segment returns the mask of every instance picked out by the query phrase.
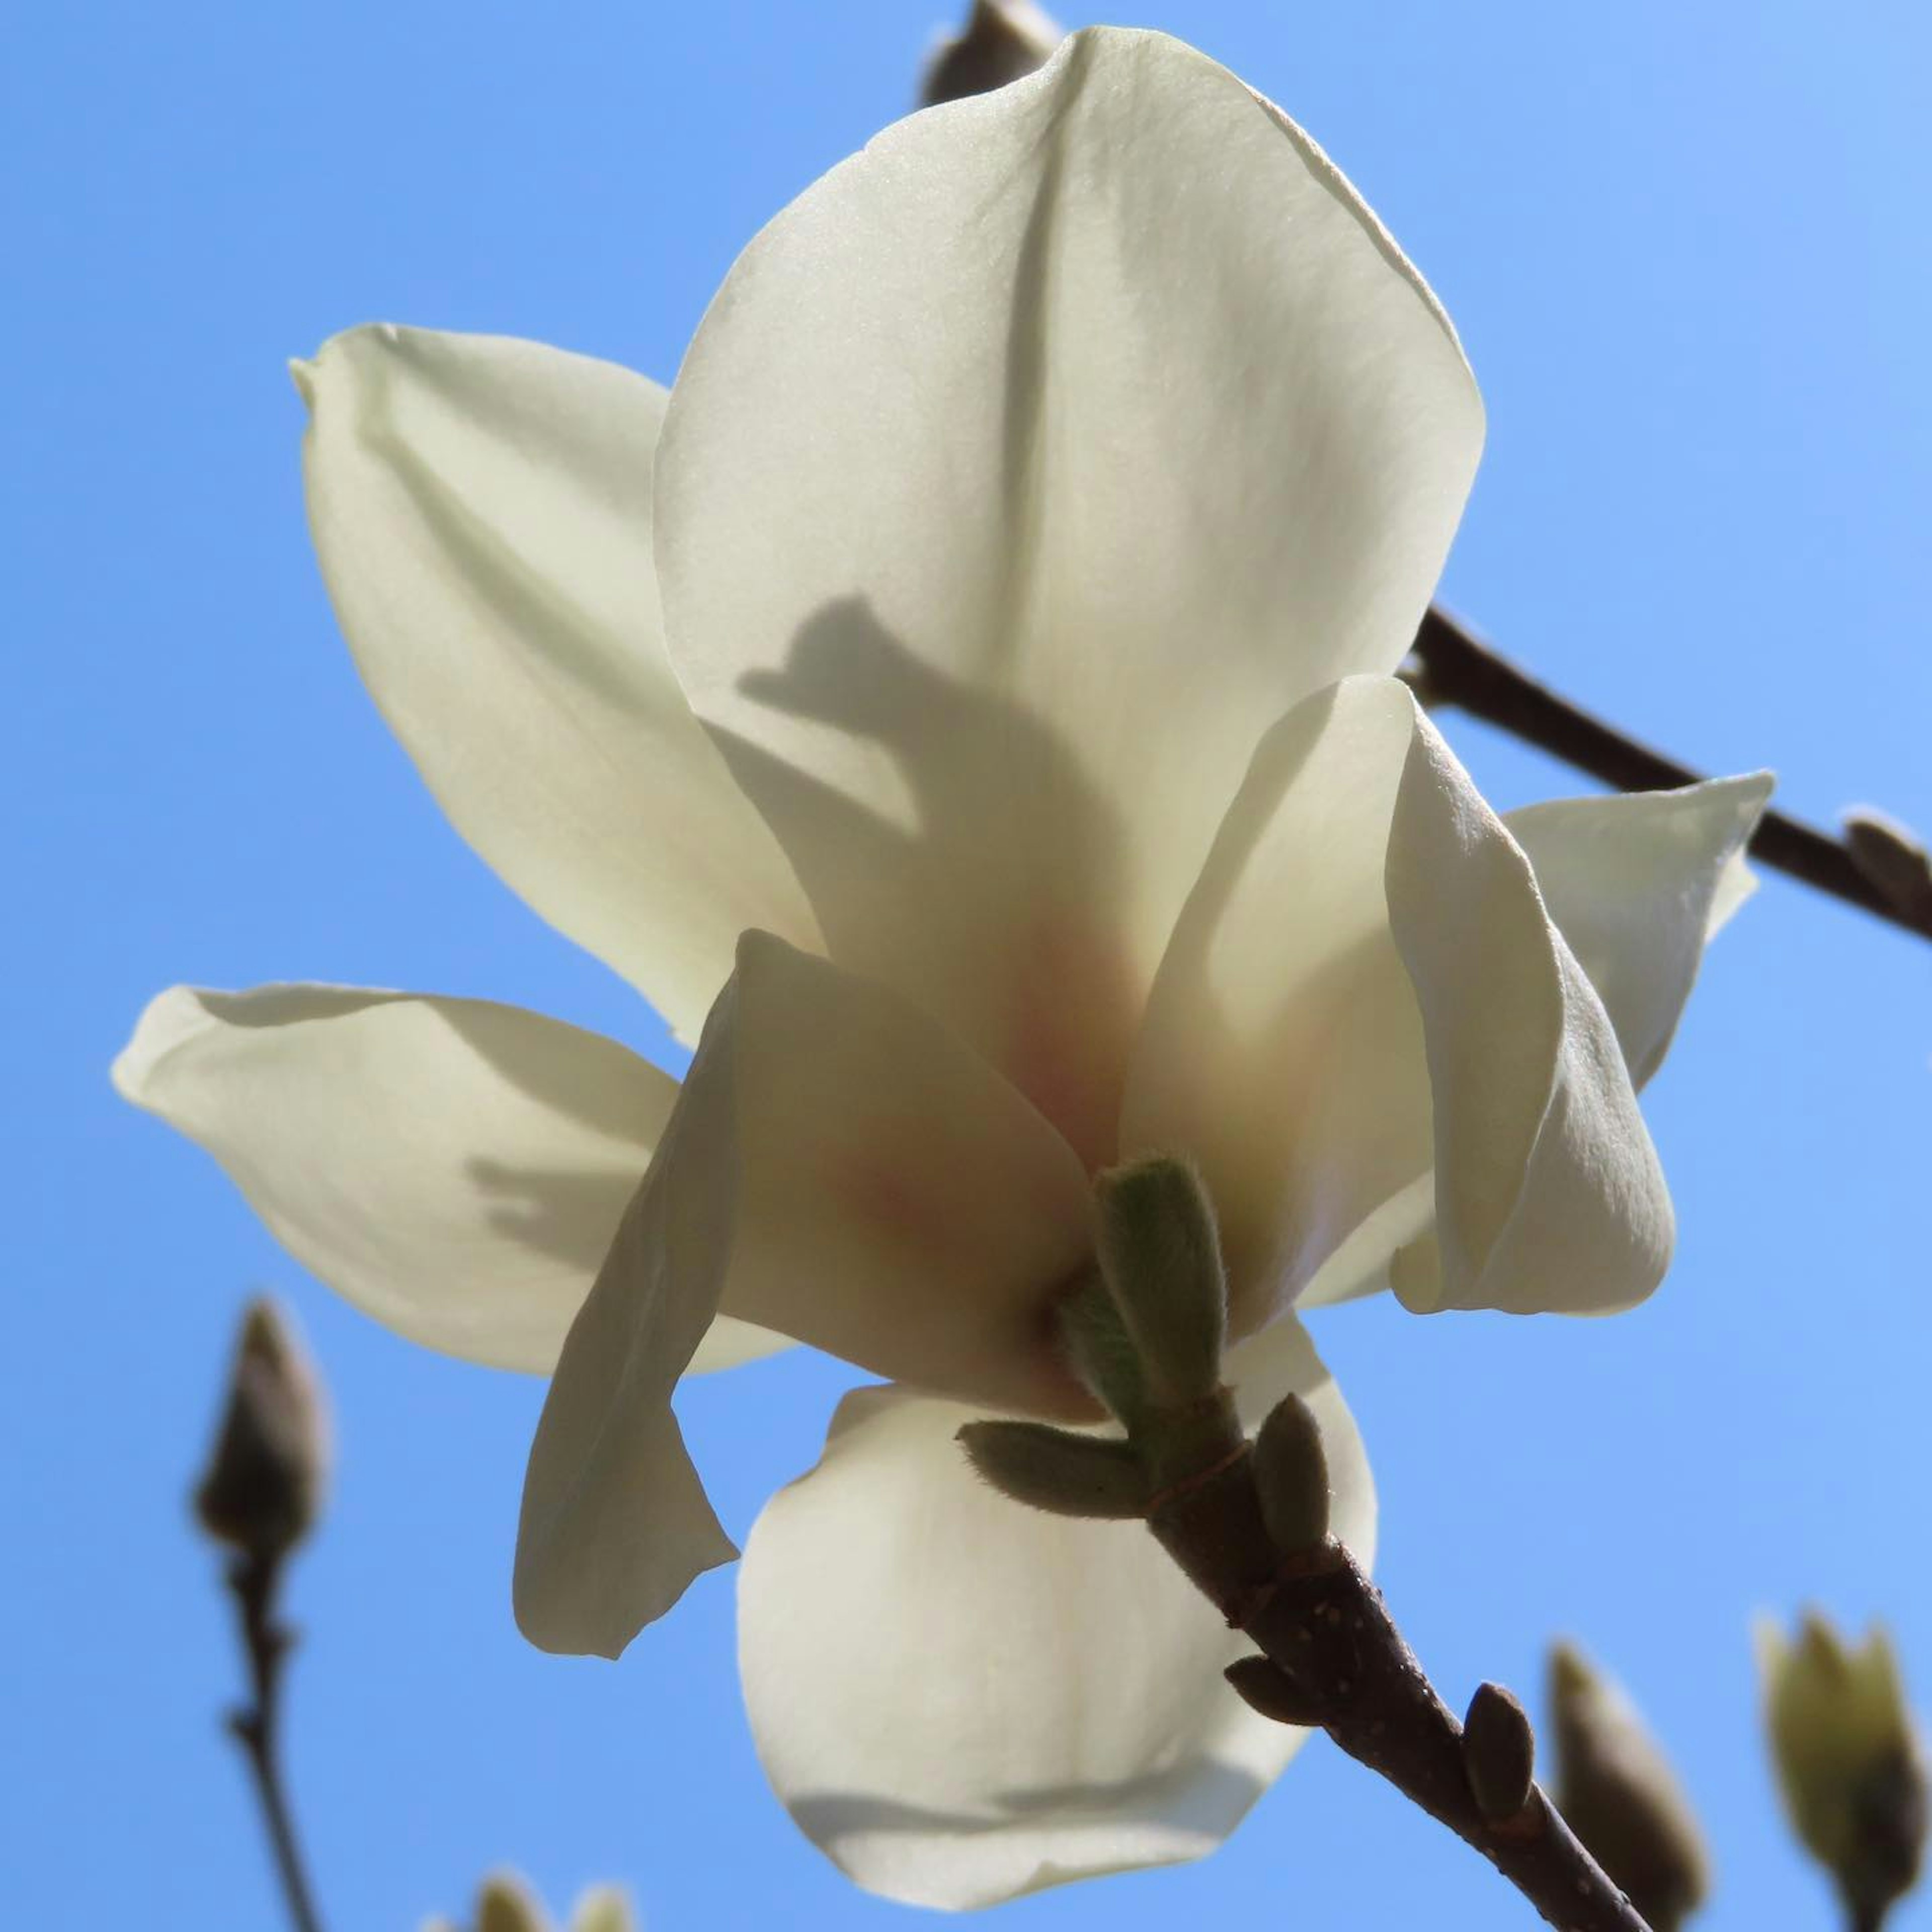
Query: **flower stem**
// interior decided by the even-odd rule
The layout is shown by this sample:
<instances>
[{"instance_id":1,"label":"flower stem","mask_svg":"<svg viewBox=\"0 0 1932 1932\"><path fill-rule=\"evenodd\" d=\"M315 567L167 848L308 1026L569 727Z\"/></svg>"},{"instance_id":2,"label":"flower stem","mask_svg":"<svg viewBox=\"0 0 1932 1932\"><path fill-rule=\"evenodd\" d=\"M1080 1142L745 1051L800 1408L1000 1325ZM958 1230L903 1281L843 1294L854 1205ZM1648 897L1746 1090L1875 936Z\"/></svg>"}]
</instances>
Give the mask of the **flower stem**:
<instances>
[{"instance_id":1,"label":"flower stem","mask_svg":"<svg viewBox=\"0 0 1932 1932\"><path fill-rule=\"evenodd\" d=\"M284 1666L295 1640L274 1612L283 1566L280 1558L242 1554L234 1557L226 1572L227 1585L235 1602L251 1690L250 1704L230 1714L228 1726L243 1750L256 1794L293 1932L322 1932L295 1830L279 1755L280 1699Z\"/></svg>"},{"instance_id":2,"label":"flower stem","mask_svg":"<svg viewBox=\"0 0 1932 1932\"><path fill-rule=\"evenodd\" d=\"M1574 1932L1648 1932L1643 1918L1590 1855L1540 1789L1532 1783L1526 1803L1508 1818L1485 1817L1470 1787L1460 1723L1440 1698L1387 1611L1381 1596L1346 1550L1332 1541L1284 1562L1269 1538L1246 1452L1167 1492L1148 1517L1150 1529L1181 1569L1276 1668L1273 1681L1250 1695L1254 1678L1240 1665L1232 1676L1252 1703L1283 1720L1319 1726L1349 1755L1376 1772L1489 1859L1550 1924Z\"/></svg>"},{"instance_id":3,"label":"flower stem","mask_svg":"<svg viewBox=\"0 0 1932 1932\"><path fill-rule=\"evenodd\" d=\"M1696 782L1700 775L1628 736L1568 701L1496 652L1442 610L1432 607L1424 617L1412 648L1409 680L1424 702L1454 706L1550 753L1613 788L1626 791L1676 788ZM1922 906L1889 894L1868 874L1845 841L1774 810L1765 814L1750 842L1750 850L1762 863L1922 938L1932 938L1932 919Z\"/></svg>"}]
</instances>

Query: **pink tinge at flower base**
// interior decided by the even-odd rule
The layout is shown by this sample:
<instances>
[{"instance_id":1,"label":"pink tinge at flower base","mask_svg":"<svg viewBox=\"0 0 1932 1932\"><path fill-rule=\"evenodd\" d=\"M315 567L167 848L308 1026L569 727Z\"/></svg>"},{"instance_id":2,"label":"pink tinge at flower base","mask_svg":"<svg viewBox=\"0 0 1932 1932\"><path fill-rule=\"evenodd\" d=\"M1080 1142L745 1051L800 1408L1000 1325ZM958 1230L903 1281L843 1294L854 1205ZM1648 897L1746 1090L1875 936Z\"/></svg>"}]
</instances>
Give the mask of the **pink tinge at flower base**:
<instances>
[{"instance_id":1,"label":"pink tinge at flower base","mask_svg":"<svg viewBox=\"0 0 1932 1932\"><path fill-rule=\"evenodd\" d=\"M1769 788L1762 777L1495 815L1393 673L1433 588L1478 458L1481 406L1451 328L1414 271L1307 137L1220 68L1160 35L1090 31L1028 81L904 121L806 193L746 250L706 316L674 388L536 344L380 327L350 332L302 368L310 518L329 591L368 687L452 820L535 909L628 978L699 1050L682 1088L614 1042L489 1003L314 986L162 994L116 1067L120 1088L208 1148L303 1264L400 1334L474 1360L554 1374L526 1481L514 1595L534 1641L613 1654L732 1548L685 1450L671 1404L681 1375L803 1341L889 1379L842 1403L820 1465L775 1498L752 1532L740 1580L742 1678L762 1761L800 1826L863 1886L927 1905L976 1906L1084 1874L1198 1856L1231 1830L1301 1738L1250 1713L1220 1678L1237 1643L1143 1534L1025 1512L977 1484L951 1439L970 1414L1091 1415L1053 1345L1055 1300L1090 1254L1090 1177L1108 1162L1158 1150L1197 1163L1226 1232L1244 1410L1301 1392L1324 1429L1338 1532L1366 1559L1376 1513L1361 1445L1298 1314L1393 1283L1411 1307L1604 1312L1647 1294L1669 1260L1671 1210L1634 1094L1661 1060L1711 934L1748 889L1739 856Z\"/></svg>"}]
</instances>

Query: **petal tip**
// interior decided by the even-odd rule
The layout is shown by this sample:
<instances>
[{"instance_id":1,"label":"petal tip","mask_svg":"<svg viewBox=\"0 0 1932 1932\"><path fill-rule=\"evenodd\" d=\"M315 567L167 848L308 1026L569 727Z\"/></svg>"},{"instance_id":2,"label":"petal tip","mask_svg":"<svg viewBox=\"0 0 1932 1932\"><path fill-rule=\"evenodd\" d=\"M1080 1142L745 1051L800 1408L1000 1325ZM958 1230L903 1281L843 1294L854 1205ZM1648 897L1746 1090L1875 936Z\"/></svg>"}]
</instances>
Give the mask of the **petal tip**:
<instances>
[{"instance_id":1,"label":"petal tip","mask_svg":"<svg viewBox=\"0 0 1932 1932\"><path fill-rule=\"evenodd\" d=\"M136 1106L151 1106L150 1083L154 1071L174 1048L200 1028L206 1011L196 989L178 984L152 997L142 1012L128 1041L110 1066L110 1079L120 1096Z\"/></svg>"}]
</instances>

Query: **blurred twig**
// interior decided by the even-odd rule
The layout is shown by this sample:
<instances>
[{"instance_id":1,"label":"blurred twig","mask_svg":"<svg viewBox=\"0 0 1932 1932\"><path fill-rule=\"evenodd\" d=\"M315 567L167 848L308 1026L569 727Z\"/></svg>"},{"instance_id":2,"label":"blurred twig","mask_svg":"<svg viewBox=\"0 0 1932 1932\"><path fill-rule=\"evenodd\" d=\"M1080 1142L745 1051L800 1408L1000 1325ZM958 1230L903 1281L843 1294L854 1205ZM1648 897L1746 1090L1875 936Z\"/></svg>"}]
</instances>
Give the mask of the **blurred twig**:
<instances>
[{"instance_id":1,"label":"blurred twig","mask_svg":"<svg viewBox=\"0 0 1932 1932\"><path fill-rule=\"evenodd\" d=\"M1676 788L1694 783L1702 776L1634 740L1576 706L1497 653L1442 610L1432 607L1418 630L1406 675L1425 704L1454 706L1537 746L1617 789L1630 791ZM1764 864L1922 938L1932 938L1932 877L1925 869L1924 854L1908 837L1874 841L1869 818L1855 819L1852 834L1843 840L1774 810L1766 813L1750 843L1750 854Z\"/></svg>"},{"instance_id":2,"label":"blurred twig","mask_svg":"<svg viewBox=\"0 0 1932 1932\"><path fill-rule=\"evenodd\" d=\"M249 1673L251 1702L230 1714L229 1727L243 1750L263 1816L279 1880L295 1932L322 1932L296 1834L280 1766L279 1739L284 1666L295 1640L274 1611L283 1566L281 1558L237 1552L230 1560L225 1580L235 1603Z\"/></svg>"}]
</instances>

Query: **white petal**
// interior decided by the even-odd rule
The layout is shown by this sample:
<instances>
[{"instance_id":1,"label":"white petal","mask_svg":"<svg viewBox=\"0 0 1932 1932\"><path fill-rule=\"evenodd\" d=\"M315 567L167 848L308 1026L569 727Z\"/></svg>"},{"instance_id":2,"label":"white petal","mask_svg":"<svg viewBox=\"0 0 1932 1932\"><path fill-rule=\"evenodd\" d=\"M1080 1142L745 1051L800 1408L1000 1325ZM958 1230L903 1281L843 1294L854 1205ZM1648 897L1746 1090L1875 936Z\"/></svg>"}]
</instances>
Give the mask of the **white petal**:
<instances>
[{"instance_id":1,"label":"white petal","mask_svg":"<svg viewBox=\"0 0 1932 1932\"><path fill-rule=\"evenodd\" d=\"M615 1042L520 1010L488 1003L316 986L282 986L231 994L176 987L152 1002L112 1072L122 1096L160 1115L214 1156L295 1258L368 1313L412 1340L475 1361L548 1372L670 1112L676 1083Z\"/></svg>"},{"instance_id":2,"label":"white petal","mask_svg":"<svg viewBox=\"0 0 1932 1932\"><path fill-rule=\"evenodd\" d=\"M1774 780L1760 772L1667 791L1550 801L1508 814L1504 822L1531 861L1548 911L1597 990L1615 1027L1634 1084L1641 1088L1661 1064L1696 978L1706 942L1756 886L1743 850L1769 798Z\"/></svg>"},{"instance_id":3,"label":"white petal","mask_svg":"<svg viewBox=\"0 0 1932 1932\"><path fill-rule=\"evenodd\" d=\"M1036 77L902 122L811 189L746 250L706 316L675 386L657 474L657 554L672 656L686 688L793 860L836 958L914 994L1009 1072L1091 1158L1106 1157L1126 1046L1146 980L1264 722L1345 671L1394 668L1413 633L1456 524L1481 439L1480 405L1451 329L1414 272L1313 144L1221 68L1160 35L1100 30L1075 35Z\"/></svg>"},{"instance_id":4,"label":"white petal","mask_svg":"<svg viewBox=\"0 0 1932 1932\"><path fill-rule=\"evenodd\" d=\"M1069 1879L1201 1856L1220 1844L1307 1735L1256 1718L1224 1684L1222 1669L1251 1648L1186 1581L1138 1524L1074 1522L1028 1510L996 1494L971 1474L954 1437L980 1411L894 1388L848 1396L817 1468L772 1498L748 1538L739 1581L741 1673L758 1750L774 1786L805 1832L862 1887L910 1904L957 1908L982 1906ZM1339 1394L1292 1318L1241 1349L1231 1363L1251 1423L1291 1387L1310 1398L1322 1424L1336 1493L1335 1526L1365 1562L1373 1552L1374 1498L1358 1436Z\"/></svg>"},{"instance_id":5,"label":"white petal","mask_svg":"<svg viewBox=\"0 0 1932 1932\"><path fill-rule=\"evenodd\" d=\"M1675 1238L1670 1202L1616 1034L1597 993L1549 917L1526 856L1474 788L1446 745L1420 714L1390 828L1387 878L1390 927L1416 991L1427 1046L1437 1163L1435 1237L1397 1258L1392 1283L1406 1305L1419 1312L1450 1307L1604 1313L1642 1300L1661 1280Z\"/></svg>"},{"instance_id":6,"label":"white petal","mask_svg":"<svg viewBox=\"0 0 1932 1932\"><path fill-rule=\"evenodd\" d=\"M1263 742L1163 959L1134 1060L1121 1136L1128 1151L1183 1150L1201 1165L1221 1215L1241 1328L1306 1289L1323 1301L1367 1291L1397 1250L1427 1239L1432 1203L1420 1184L1434 1168L1433 1216L1454 1230L1448 1282L1430 1286L1412 1259L1404 1286L1412 1306L1603 1308L1641 1298L1660 1274L1670 1238L1667 1199L1603 1006L1546 916L1527 861L1404 688L1392 680L1347 680L1292 711ZM1556 1276L1544 1234L1586 1246Z\"/></svg>"},{"instance_id":7,"label":"white petal","mask_svg":"<svg viewBox=\"0 0 1932 1932\"><path fill-rule=\"evenodd\" d=\"M788 1333L876 1370L1051 1413L1090 1409L1052 1346L1052 1302L1090 1252L1089 1191L1071 1150L991 1067L908 1002L765 934L742 940L736 970L713 1010L659 1151L563 1350L532 1454L518 1555L517 1610L525 1632L544 1648L615 1654L704 1568L730 1556L685 1456L668 1399L707 1324L719 1310Z\"/></svg>"},{"instance_id":8,"label":"white petal","mask_svg":"<svg viewBox=\"0 0 1932 1932\"><path fill-rule=\"evenodd\" d=\"M1396 797L1419 716L1406 690L1392 679L1348 680L1297 706L1264 739L1162 958L1135 1055L1121 1130L1125 1153L1186 1152L1201 1168L1216 1204L1229 1263L1237 1330L1255 1326L1304 1290L1384 1202L1403 1199L1387 1234L1338 1270L1359 1279L1427 1224L1429 1202L1407 1192L1432 1160L1428 1079L1420 1019L1389 924L1383 876Z\"/></svg>"},{"instance_id":9,"label":"white petal","mask_svg":"<svg viewBox=\"0 0 1932 1932\"><path fill-rule=\"evenodd\" d=\"M613 365L513 340L370 327L334 338L297 376L313 413L304 460L314 542L339 619L373 696L458 830L536 910L632 981L688 1040L728 972L737 932L756 924L815 944L815 928L787 862L694 718L665 658L651 554L651 476L665 394L657 385Z\"/></svg>"},{"instance_id":10,"label":"white petal","mask_svg":"<svg viewBox=\"0 0 1932 1932\"><path fill-rule=\"evenodd\" d=\"M652 1162L626 1211L615 1240L566 1340L538 1424L526 1473L513 1578L514 1615L525 1636L546 1651L616 1657L643 1625L666 1613L698 1576L737 1554L712 1510L670 1405L672 1392L717 1313L730 1255L736 1179L733 1082L734 978L716 1003Z\"/></svg>"}]
</instances>

